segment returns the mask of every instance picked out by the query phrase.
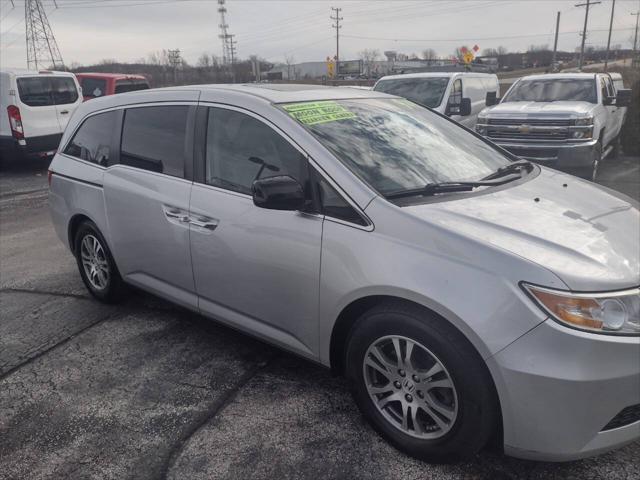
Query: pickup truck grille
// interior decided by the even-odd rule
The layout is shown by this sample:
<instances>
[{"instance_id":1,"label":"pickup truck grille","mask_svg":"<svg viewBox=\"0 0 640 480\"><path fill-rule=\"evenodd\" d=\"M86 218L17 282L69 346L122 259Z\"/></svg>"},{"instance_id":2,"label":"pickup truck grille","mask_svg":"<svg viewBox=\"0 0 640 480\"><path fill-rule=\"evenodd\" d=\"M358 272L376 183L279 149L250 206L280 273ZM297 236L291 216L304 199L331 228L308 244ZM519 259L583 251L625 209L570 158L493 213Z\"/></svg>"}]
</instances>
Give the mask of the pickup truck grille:
<instances>
[{"instance_id":1,"label":"pickup truck grille","mask_svg":"<svg viewBox=\"0 0 640 480\"><path fill-rule=\"evenodd\" d=\"M494 140L537 141L564 141L570 138L571 132L571 128L576 122L572 119L488 119L486 123L486 136Z\"/></svg>"},{"instance_id":2,"label":"pickup truck grille","mask_svg":"<svg viewBox=\"0 0 640 480\"><path fill-rule=\"evenodd\" d=\"M544 126L571 126L575 124L575 120L571 119L489 119L487 123L490 125L512 125L517 126L525 124L527 125Z\"/></svg>"}]
</instances>

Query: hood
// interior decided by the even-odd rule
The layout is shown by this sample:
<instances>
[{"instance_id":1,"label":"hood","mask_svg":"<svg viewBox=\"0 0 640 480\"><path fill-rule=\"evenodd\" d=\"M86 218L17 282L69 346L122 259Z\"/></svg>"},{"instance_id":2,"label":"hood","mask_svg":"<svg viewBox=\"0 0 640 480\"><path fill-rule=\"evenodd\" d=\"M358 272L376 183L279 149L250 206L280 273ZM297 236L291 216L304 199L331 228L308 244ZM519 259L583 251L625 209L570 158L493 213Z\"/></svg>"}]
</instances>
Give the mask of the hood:
<instances>
[{"instance_id":1,"label":"hood","mask_svg":"<svg viewBox=\"0 0 640 480\"><path fill-rule=\"evenodd\" d=\"M584 116L590 113L596 106L592 103L580 101L533 102L531 101L525 101L521 102L505 102L494 106L484 112L490 116L494 116L518 114L518 117L523 117L525 118L529 116L537 118L547 116L551 117L562 116Z\"/></svg>"},{"instance_id":2,"label":"hood","mask_svg":"<svg viewBox=\"0 0 640 480\"><path fill-rule=\"evenodd\" d=\"M409 212L425 221L478 240L532 261L553 272L573 291L605 291L640 286L640 213L637 202L623 195L562 173L544 168L537 177L518 185L494 192L456 200L405 207Z\"/></svg>"}]
</instances>

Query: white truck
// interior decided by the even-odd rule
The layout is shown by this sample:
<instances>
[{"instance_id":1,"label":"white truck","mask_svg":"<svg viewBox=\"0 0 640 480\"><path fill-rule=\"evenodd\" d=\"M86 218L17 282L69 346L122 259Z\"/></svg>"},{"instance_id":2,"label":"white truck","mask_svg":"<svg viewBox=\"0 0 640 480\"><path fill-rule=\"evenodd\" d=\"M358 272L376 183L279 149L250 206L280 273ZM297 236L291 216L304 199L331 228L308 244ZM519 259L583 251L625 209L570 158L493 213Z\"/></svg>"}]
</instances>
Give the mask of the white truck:
<instances>
[{"instance_id":1,"label":"white truck","mask_svg":"<svg viewBox=\"0 0 640 480\"><path fill-rule=\"evenodd\" d=\"M373 90L400 96L444 114L468 128L472 129L476 123L478 114L488 105L495 105L499 89L498 77L494 74L489 74L470 72L426 72L418 73L386 76L377 81Z\"/></svg>"},{"instance_id":2,"label":"white truck","mask_svg":"<svg viewBox=\"0 0 640 480\"><path fill-rule=\"evenodd\" d=\"M600 161L608 155L617 153L621 129L631 97L629 89L616 88L611 76L606 73L559 73L527 76L516 81L503 97L499 104L485 109L479 113L476 131L517 156L561 170L567 171L592 180L596 179Z\"/></svg>"}]
</instances>

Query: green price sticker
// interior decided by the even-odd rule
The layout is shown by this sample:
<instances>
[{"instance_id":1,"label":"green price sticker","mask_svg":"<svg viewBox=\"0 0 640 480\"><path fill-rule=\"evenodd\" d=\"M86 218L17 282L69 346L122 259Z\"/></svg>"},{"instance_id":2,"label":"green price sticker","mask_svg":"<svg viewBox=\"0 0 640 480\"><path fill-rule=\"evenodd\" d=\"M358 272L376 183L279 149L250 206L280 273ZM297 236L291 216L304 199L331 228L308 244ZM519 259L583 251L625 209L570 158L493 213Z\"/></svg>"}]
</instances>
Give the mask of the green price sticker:
<instances>
[{"instance_id":1,"label":"green price sticker","mask_svg":"<svg viewBox=\"0 0 640 480\"><path fill-rule=\"evenodd\" d=\"M313 125L342 120L356 118L355 114L351 112L341 105L333 101L322 101L320 102L307 102L284 105L283 108L294 118L305 125Z\"/></svg>"}]
</instances>

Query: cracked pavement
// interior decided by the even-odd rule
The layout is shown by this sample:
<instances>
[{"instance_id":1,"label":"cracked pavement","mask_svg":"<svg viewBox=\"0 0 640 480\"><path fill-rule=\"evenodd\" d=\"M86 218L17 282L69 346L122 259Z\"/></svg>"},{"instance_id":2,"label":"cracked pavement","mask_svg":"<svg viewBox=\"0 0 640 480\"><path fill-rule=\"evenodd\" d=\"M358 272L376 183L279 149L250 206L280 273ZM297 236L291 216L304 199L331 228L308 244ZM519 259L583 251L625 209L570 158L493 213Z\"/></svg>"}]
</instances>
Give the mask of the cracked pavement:
<instances>
[{"instance_id":1,"label":"cracked pavement","mask_svg":"<svg viewBox=\"0 0 640 480\"><path fill-rule=\"evenodd\" d=\"M105 306L89 298L77 272L73 257L56 237L47 212L46 165L41 163L0 172L0 479L89 478L181 479L286 478L510 479L515 478L640 478L640 441L601 457L561 464L521 461L488 449L469 462L451 466L431 465L409 458L384 442L362 419L350 397L346 383L324 369L137 290L122 305ZM602 167L602 182L640 199L640 159L627 157Z\"/></svg>"}]
</instances>

